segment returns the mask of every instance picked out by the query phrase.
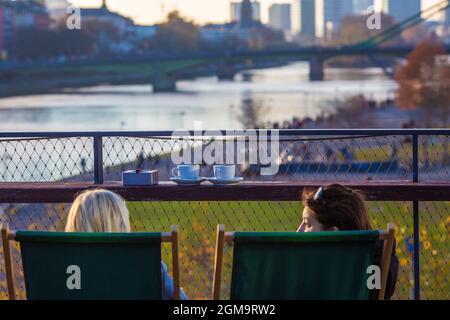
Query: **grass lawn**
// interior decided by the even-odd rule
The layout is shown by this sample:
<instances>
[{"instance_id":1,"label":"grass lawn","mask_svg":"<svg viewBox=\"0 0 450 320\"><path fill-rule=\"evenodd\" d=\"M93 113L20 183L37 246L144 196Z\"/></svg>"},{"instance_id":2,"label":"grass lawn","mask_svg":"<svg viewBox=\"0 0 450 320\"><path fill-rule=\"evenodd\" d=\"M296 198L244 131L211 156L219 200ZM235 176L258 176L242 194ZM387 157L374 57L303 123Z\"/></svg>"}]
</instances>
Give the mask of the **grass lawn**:
<instances>
[{"instance_id":1,"label":"grass lawn","mask_svg":"<svg viewBox=\"0 0 450 320\"><path fill-rule=\"evenodd\" d=\"M372 148L368 147L359 147L354 149L355 158L360 161L368 161L373 162L382 161L386 161L390 160L391 156L391 150L390 146L377 146ZM430 161L440 161L444 153L444 148L443 141L439 141L435 143L430 142L427 148L427 153ZM412 165L412 144L402 144L398 149L398 158L402 164L408 166ZM419 161L423 163L425 159L423 144L419 148ZM447 149L447 153L450 154L450 143ZM342 155L339 159L343 160Z\"/></svg>"}]
</instances>

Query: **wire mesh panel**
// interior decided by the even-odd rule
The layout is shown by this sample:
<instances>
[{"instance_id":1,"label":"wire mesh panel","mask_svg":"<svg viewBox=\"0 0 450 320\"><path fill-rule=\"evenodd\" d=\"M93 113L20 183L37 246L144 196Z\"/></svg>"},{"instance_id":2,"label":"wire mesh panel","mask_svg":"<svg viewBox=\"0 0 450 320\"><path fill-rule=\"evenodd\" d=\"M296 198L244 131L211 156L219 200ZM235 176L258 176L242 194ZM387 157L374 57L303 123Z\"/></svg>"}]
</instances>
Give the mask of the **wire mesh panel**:
<instances>
[{"instance_id":1,"label":"wire mesh panel","mask_svg":"<svg viewBox=\"0 0 450 320\"><path fill-rule=\"evenodd\" d=\"M361 136L306 136L296 135L279 137L275 140L260 137L253 145L251 134L222 140L209 137L103 137L103 162L106 180L120 180L122 171L128 169L158 169L162 180L169 180L175 157L181 154L183 159L190 159L192 163L202 164L202 175L212 175L212 165L203 161L206 155L211 154L216 163L228 163L229 160L238 165L238 174L249 180L291 181L296 180L407 180L412 178L412 140L410 135ZM93 149L93 138L88 137L72 138L29 138L0 140L0 181L9 182L74 180L83 181L93 181L94 154ZM450 147L449 136L420 137L419 166L421 180L450 180L449 157ZM261 175L261 170L271 165L277 167L273 175ZM267 155L263 155L256 149L256 156L250 154L254 148L268 147ZM217 150L210 152L212 143L218 144L222 151L219 156ZM264 157L272 162L268 164L263 162ZM271 143L277 143L276 148L272 148ZM183 157L188 153L193 155L189 157Z\"/></svg>"},{"instance_id":2,"label":"wire mesh panel","mask_svg":"<svg viewBox=\"0 0 450 320\"><path fill-rule=\"evenodd\" d=\"M425 299L450 299L450 273L449 269L450 253L449 232L450 234L450 202L422 202L420 209L420 229L421 249L420 254L421 263L420 267L422 296Z\"/></svg>"},{"instance_id":3,"label":"wire mesh panel","mask_svg":"<svg viewBox=\"0 0 450 320\"><path fill-rule=\"evenodd\" d=\"M448 181L450 178L450 135L438 135L436 136L430 136L420 137L419 142L419 176L422 181L426 180L441 181Z\"/></svg>"},{"instance_id":4,"label":"wire mesh panel","mask_svg":"<svg viewBox=\"0 0 450 320\"><path fill-rule=\"evenodd\" d=\"M160 179L164 180L168 180L171 174L172 162L171 157L171 153L184 147L189 143L189 148L197 144L189 141L184 142L180 140L173 140L163 137L159 138L113 137L108 137L103 139L103 148L104 158L103 162L105 169L105 180L121 180L121 175L122 171L134 169L158 169Z\"/></svg>"},{"instance_id":5,"label":"wire mesh panel","mask_svg":"<svg viewBox=\"0 0 450 320\"><path fill-rule=\"evenodd\" d=\"M39 182L56 181L72 177L77 179L92 180L93 157L92 148L92 138L24 138L20 139L0 139L0 182Z\"/></svg>"},{"instance_id":6,"label":"wire mesh panel","mask_svg":"<svg viewBox=\"0 0 450 320\"><path fill-rule=\"evenodd\" d=\"M206 137L181 137L176 138L148 137L108 137L103 139L105 176L106 180L121 180L121 171L129 169L157 169L161 180L168 180L171 175L171 169L177 164L201 164L201 175L206 176L212 175L212 164L230 163L238 166L237 174L251 181L261 181L330 180L334 179L345 180L405 180L412 179L412 151L411 138L407 136L350 136L346 137L326 136L284 136L276 139L258 138L253 142L253 136L234 136L221 139ZM268 175L261 174L263 169L272 166L276 169ZM257 150L263 146L269 150L266 155ZM174 163L176 159L184 162ZM450 178L450 173L445 174ZM209 157L212 161L206 161Z\"/></svg>"},{"instance_id":7,"label":"wire mesh panel","mask_svg":"<svg viewBox=\"0 0 450 320\"><path fill-rule=\"evenodd\" d=\"M355 137L349 136L345 137L327 136L314 136L300 137L282 137L280 145L280 166L279 173L274 179L281 177L290 180L331 180L335 179L346 180L399 180L410 179L412 175L411 146L406 136L374 136L370 137L364 136Z\"/></svg>"}]
</instances>

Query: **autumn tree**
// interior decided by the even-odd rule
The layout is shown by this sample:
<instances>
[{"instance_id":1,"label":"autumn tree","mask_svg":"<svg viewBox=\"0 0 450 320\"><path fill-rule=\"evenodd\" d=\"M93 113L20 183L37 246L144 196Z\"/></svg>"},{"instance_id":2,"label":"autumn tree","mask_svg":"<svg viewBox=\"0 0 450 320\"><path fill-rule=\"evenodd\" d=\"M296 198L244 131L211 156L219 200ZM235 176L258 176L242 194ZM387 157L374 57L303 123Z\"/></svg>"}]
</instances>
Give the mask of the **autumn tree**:
<instances>
[{"instance_id":1,"label":"autumn tree","mask_svg":"<svg viewBox=\"0 0 450 320\"><path fill-rule=\"evenodd\" d=\"M409 109L422 108L425 114L424 123L428 128L432 125L433 114L440 111L444 126L448 126L449 90L449 83L450 79L449 74L448 67L437 63L439 56L445 55L445 51L439 43L427 40L418 45L412 53L407 56L406 63L396 71L395 78L398 84L398 89L396 95L396 103L400 108Z\"/></svg>"},{"instance_id":2,"label":"autumn tree","mask_svg":"<svg viewBox=\"0 0 450 320\"><path fill-rule=\"evenodd\" d=\"M433 117L436 116L442 121L441 123L444 127L448 127L448 117L450 105L450 65L443 63L439 63L441 57L445 55L445 51L440 44L432 40L426 40L419 44L412 53L408 55L406 63L399 68L396 73L395 78L398 84L398 89L396 95L396 103L400 108L409 109L421 108L424 113L424 125L430 128L433 124ZM426 144L423 152L427 153ZM428 163L427 155L424 162ZM446 162L448 157L444 155Z\"/></svg>"}]
</instances>

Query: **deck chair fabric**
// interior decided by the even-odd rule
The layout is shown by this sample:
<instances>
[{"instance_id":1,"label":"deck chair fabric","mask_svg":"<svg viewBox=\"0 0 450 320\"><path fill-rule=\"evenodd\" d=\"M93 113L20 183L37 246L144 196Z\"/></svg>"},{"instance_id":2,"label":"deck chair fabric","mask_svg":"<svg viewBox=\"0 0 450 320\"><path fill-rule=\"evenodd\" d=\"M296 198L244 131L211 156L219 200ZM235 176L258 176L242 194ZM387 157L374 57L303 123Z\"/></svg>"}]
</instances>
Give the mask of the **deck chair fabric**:
<instances>
[{"instance_id":1,"label":"deck chair fabric","mask_svg":"<svg viewBox=\"0 0 450 320\"><path fill-rule=\"evenodd\" d=\"M161 253L161 233L65 233L43 232L29 232L17 231L15 239L20 243L27 298L43 300L52 299L60 300L83 299L119 299L158 300L162 298Z\"/></svg>"},{"instance_id":2,"label":"deck chair fabric","mask_svg":"<svg viewBox=\"0 0 450 320\"><path fill-rule=\"evenodd\" d=\"M352 231L346 232L288 233L235 233L232 271L231 300L245 300L250 299L265 300L269 299L282 300L327 299L351 299L356 300L369 298L369 291L366 284L368 276L367 271L368 266L372 265L379 235L379 231Z\"/></svg>"}]
</instances>

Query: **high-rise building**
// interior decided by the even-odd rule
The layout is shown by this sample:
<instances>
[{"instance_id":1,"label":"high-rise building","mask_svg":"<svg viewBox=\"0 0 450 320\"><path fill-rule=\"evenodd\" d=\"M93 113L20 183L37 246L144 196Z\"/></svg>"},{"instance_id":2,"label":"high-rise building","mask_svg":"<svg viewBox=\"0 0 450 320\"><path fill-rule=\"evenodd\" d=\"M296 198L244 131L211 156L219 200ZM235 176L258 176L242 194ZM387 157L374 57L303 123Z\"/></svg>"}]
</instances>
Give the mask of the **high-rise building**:
<instances>
[{"instance_id":1,"label":"high-rise building","mask_svg":"<svg viewBox=\"0 0 450 320\"><path fill-rule=\"evenodd\" d=\"M252 5L250 1L251 0L243 0L241 4L241 12L240 27L243 28L248 28L252 26L253 24L253 16Z\"/></svg>"},{"instance_id":2,"label":"high-rise building","mask_svg":"<svg viewBox=\"0 0 450 320\"><path fill-rule=\"evenodd\" d=\"M230 20L234 22L240 22L241 20L241 12L242 2L232 2L230 5ZM257 1L251 1L252 15L254 21L261 21L261 7L259 2Z\"/></svg>"},{"instance_id":3,"label":"high-rise building","mask_svg":"<svg viewBox=\"0 0 450 320\"><path fill-rule=\"evenodd\" d=\"M316 0L294 0L292 5L291 12L291 19L292 31L296 33L300 33L304 35L312 38L316 37L316 14L317 16L316 7Z\"/></svg>"},{"instance_id":4,"label":"high-rise building","mask_svg":"<svg viewBox=\"0 0 450 320\"><path fill-rule=\"evenodd\" d=\"M450 7L446 9L445 14L445 21L446 25L450 26Z\"/></svg>"},{"instance_id":5,"label":"high-rise building","mask_svg":"<svg viewBox=\"0 0 450 320\"><path fill-rule=\"evenodd\" d=\"M354 10L353 4L353 0L323 0L323 20L324 18L323 25L325 30L325 34L337 31L340 27L342 20L345 16L353 14Z\"/></svg>"},{"instance_id":6,"label":"high-rise building","mask_svg":"<svg viewBox=\"0 0 450 320\"><path fill-rule=\"evenodd\" d=\"M0 61L8 59L12 52L14 45L14 38L15 34L14 25L14 13L13 9L7 6L2 6L0 3Z\"/></svg>"},{"instance_id":7,"label":"high-rise building","mask_svg":"<svg viewBox=\"0 0 450 320\"><path fill-rule=\"evenodd\" d=\"M383 0L383 9L398 22L404 21L405 20L421 11L421 0Z\"/></svg>"},{"instance_id":8,"label":"high-rise building","mask_svg":"<svg viewBox=\"0 0 450 320\"><path fill-rule=\"evenodd\" d=\"M301 3L300 5L301 0L294 0L293 2L292 0L291 11L291 31L295 33L297 33L301 31Z\"/></svg>"},{"instance_id":9,"label":"high-rise building","mask_svg":"<svg viewBox=\"0 0 450 320\"><path fill-rule=\"evenodd\" d=\"M284 4L273 4L269 9L269 25L273 27L275 29L281 30L288 31L291 29L291 5L286 3L282 3Z\"/></svg>"}]
</instances>

